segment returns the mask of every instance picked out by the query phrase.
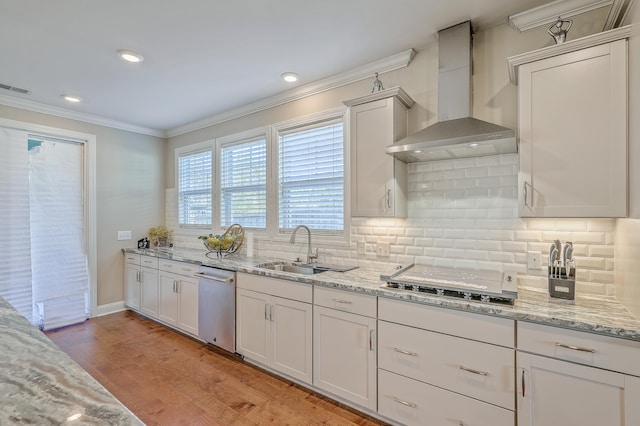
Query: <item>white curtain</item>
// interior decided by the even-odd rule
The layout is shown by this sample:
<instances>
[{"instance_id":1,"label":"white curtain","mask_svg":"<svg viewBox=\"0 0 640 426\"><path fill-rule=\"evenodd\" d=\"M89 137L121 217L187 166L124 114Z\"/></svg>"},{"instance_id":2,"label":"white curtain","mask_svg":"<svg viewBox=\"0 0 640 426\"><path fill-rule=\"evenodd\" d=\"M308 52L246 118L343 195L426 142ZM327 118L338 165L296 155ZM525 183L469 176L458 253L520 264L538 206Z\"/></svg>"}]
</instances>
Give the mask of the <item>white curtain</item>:
<instances>
[{"instance_id":1,"label":"white curtain","mask_svg":"<svg viewBox=\"0 0 640 426\"><path fill-rule=\"evenodd\" d=\"M69 141L59 141L29 137L27 132L0 127L0 256L0 294L30 321L44 329L49 329L84 321L89 316L89 281L85 241L83 144Z\"/></svg>"},{"instance_id":2,"label":"white curtain","mask_svg":"<svg viewBox=\"0 0 640 426\"><path fill-rule=\"evenodd\" d=\"M88 285L89 281L85 245L83 189L83 144L66 141L59 141L31 137L29 141L29 160L30 168L29 177L31 248L31 263L33 286L34 316L41 328L52 329L84 321L89 314Z\"/></svg>"},{"instance_id":3,"label":"white curtain","mask_svg":"<svg viewBox=\"0 0 640 426\"><path fill-rule=\"evenodd\" d=\"M33 309L31 279L30 228L28 156L26 143L27 139L27 133L21 131L0 127L0 279L0 294L21 313L31 321Z\"/></svg>"}]
</instances>

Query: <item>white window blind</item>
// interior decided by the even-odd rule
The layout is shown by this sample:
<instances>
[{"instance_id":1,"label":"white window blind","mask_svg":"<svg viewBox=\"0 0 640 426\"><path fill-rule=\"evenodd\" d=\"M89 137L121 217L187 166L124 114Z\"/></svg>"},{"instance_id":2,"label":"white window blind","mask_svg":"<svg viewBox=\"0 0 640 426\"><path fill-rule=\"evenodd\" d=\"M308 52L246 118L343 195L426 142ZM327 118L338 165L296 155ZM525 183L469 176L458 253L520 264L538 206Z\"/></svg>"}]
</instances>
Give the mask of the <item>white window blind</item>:
<instances>
[{"instance_id":1,"label":"white window blind","mask_svg":"<svg viewBox=\"0 0 640 426\"><path fill-rule=\"evenodd\" d=\"M344 231L344 147L342 118L299 128L279 132L279 223L280 231L292 229L299 225L304 224L315 230L332 231L338 233Z\"/></svg>"},{"instance_id":2,"label":"white window blind","mask_svg":"<svg viewBox=\"0 0 640 426\"><path fill-rule=\"evenodd\" d=\"M29 164L30 168L29 183L31 239L31 258L33 302L37 308L34 320L44 331L82 322L89 317L89 276L85 249L84 188L84 146L78 142L29 138ZM27 144L23 142L23 147L27 151Z\"/></svg>"},{"instance_id":3,"label":"white window blind","mask_svg":"<svg viewBox=\"0 0 640 426\"><path fill-rule=\"evenodd\" d=\"M245 227L266 229L266 218L267 202L266 191L267 169L266 138L226 145L221 148L220 187L220 215L221 225L225 227L237 223Z\"/></svg>"},{"instance_id":4,"label":"white window blind","mask_svg":"<svg viewBox=\"0 0 640 426\"><path fill-rule=\"evenodd\" d=\"M178 213L180 225L212 225L212 150L202 151L203 152L187 153L179 156L178 163Z\"/></svg>"},{"instance_id":5,"label":"white window blind","mask_svg":"<svg viewBox=\"0 0 640 426\"><path fill-rule=\"evenodd\" d=\"M33 320L31 256L28 153L26 143L28 135L24 132L0 127L0 234L2 238L0 245L0 295L25 317L31 321Z\"/></svg>"}]
</instances>

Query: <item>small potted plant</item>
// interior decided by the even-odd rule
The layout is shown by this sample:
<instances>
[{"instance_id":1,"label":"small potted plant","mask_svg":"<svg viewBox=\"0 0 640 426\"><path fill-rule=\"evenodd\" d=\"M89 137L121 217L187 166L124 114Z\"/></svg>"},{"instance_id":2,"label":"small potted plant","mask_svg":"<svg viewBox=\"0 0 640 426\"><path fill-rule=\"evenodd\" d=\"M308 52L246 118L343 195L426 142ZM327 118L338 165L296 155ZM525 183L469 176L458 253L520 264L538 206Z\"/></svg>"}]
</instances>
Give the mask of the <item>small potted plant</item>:
<instances>
[{"instance_id":1,"label":"small potted plant","mask_svg":"<svg viewBox=\"0 0 640 426\"><path fill-rule=\"evenodd\" d=\"M148 235L151 245L151 246L156 247L167 247L169 244L169 240L172 234L172 231L162 224L161 226L149 228Z\"/></svg>"}]
</instances>

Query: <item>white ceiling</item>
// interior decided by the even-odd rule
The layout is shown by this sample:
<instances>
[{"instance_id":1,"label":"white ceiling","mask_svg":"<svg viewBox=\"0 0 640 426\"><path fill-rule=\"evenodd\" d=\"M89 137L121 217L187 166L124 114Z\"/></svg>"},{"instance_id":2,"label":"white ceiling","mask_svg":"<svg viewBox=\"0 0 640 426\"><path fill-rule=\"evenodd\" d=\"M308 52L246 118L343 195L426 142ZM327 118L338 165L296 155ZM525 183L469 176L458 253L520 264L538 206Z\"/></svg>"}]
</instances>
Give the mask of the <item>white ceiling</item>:
<instances>
[{"instance_id":1,"label":"white ceiling","mask_svg":"<svg viewBox=\"0 0 640 426\"><path fill-rule=\"evenodd\" d=\"M419 50L435 37L436 31L469 19L476 30L507 22L508 16L545 3L550 0L251 0L56 0L0 0L0 83L31 90L28 96L0 89L0 103L10 104L14 101L55 107L136 126L161 133L260 100L413 48ZM146 59L140 64L126 64L114 53L120 47L140 52ZM280 74L286 71L298 72L302 79L293 85L281 81ZM72 105L61 99L61 94L73 94L82 98L83 103Z\"/></svg>"}]
</instances>

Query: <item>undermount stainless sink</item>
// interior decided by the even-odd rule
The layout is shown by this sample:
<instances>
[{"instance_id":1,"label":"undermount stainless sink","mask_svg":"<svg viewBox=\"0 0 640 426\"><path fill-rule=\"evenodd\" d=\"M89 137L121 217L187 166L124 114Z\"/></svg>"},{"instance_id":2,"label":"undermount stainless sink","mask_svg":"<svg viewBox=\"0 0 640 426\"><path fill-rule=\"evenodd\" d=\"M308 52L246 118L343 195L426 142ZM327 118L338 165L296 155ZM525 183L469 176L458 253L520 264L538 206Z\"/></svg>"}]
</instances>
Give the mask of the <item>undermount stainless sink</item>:
<instances>
[{"instance_id":1,"label":"undermount stainless sink","mask_svg":"<svg viewBox=\"0 0 640 426\"><path fill-rule=\"evenodd\" d=\"M357 268L355 267L349 267L316 263L312 264L294 263L287 262L281 261L283 262L273 262L256 265L257 268L294 273L305 275L311 275L321 273L327 271L345 272Z\"/></svg>"},{"instance_id":2,"label":"undermount stainless sink","mask_svg":"<svg viewBox=\"0 0 640 426\"><path fill-rule=\"evenodd\" d=\"M257 265L258 268L299 274L306 275L312 275L318 273L324 272L326 269L315 269L312 265L306 264L295 264L284 262L273 262Z\"/></svg>"}]
</instances>

